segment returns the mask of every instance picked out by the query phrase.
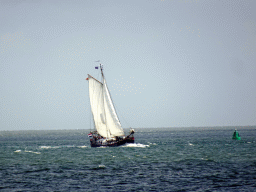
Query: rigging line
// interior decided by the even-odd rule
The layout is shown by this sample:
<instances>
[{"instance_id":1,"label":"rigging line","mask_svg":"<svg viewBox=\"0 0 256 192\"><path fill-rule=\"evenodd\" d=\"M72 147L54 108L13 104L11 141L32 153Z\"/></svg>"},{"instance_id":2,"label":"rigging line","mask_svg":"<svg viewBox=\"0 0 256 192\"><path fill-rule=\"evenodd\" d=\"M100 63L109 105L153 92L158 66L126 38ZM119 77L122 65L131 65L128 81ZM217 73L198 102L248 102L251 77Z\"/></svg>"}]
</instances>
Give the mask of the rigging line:
<instances>
[{"instance_id":1,"label":"rigging line","mask_svg":"<svg viewBox=\"0 0 256 192\"><path fill-rule=\"evenodd\" d=\"M128 126L127 128L132 127L130 125L122 115L122 110L121 112L117 106L116 109L121 116L122 118ZM114 101L113 104L114 106ZM113 101L113 100L112 99L112 101Z\"/></svg>"}]
</instances>

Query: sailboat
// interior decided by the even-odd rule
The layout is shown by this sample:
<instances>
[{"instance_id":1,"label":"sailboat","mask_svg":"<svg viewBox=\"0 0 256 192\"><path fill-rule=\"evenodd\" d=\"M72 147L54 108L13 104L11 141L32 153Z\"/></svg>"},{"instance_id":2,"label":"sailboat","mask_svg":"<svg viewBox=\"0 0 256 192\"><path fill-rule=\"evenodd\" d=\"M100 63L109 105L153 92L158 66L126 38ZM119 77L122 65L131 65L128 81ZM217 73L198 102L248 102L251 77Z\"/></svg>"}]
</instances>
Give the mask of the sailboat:
<instances>
[{"instance_id":1,"label":"sailboat","mask_svg":"<svg viewBox=\"0 0 256 192\"><path fill-rule=\"evenodd\" d=\"M103 66L101 63L100 66L101 74L102 78L102 82L88 74L88 78L86 79L89 83L89 95L91 108L91 112L93 117L94 127L95 130L89 132L88 136L90 139L90 143L91 147L113 147L123 145L127 143L134 143L134 129L130 129L130 133L126 136L120 122L115 109L106 81L103 71ZM94 67L97 69L99 67Z\"/></svg>"}]
</instances>

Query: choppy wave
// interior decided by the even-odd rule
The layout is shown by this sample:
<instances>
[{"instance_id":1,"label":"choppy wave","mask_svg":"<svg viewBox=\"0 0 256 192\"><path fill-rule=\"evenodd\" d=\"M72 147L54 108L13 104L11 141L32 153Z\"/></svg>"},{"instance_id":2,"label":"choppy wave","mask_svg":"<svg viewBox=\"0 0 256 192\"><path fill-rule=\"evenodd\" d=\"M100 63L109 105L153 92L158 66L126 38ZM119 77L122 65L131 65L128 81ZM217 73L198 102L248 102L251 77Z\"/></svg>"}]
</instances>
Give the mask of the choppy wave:
<instances>
[{"instance_id":1,"label":"choppy wave","mask_svg":"<svg viewBox=\"0 0 256 192\"><path fill-rule=\"evenodd\" d=\"M52 149L67 148L75 148L76 147L81 148L85 148L88 146L82 146L68 145L62 145L60 146L41 146L38 148L43 149Z\"/></svg>"},{"instance_id":2,"label":"choppy wave","mask_svg":"<svg viewBox=\"0 0 256 192\"><path fill-rule=\"evenodd\" d=\"M149 145L158 145L156 143L152 143L148 142Z\"/></svg>"},{"instance_id":3,"label":"choppy wave","mask_svg":"<svg viewBox=\"0 0 256 192\"><path fill-rule=\"evenodd\" d=\"M45 134L38 132L37 137L28 139L21 137L20 140L0 141L0 188L4 191L40 191L67 189L71 191L151 191L197 191L201 189L211 191L218 189L218 191L255 191L256 157L256 149L255 130L240 131L243 141L233 141L230 137L233 133L232 129L229 134L226 130L208 131L186 132L182 130L175 132L175 137L170 136L168 131L158 129L158 131L148 131L137 133L136 143L117 147L113 147L91 148L88 142L81 139L80 135L74 135L62 131L50 133L58 139L50 140L45 140Z\"/></svg>"},{"instance_id":4,"label":"choppy wave","mask_svg":"<svg viewBox=\"0 0 256 192\"><path fill-rule=\"evenodd\" d=\"M28 151L26 150L23 152L28 153L41 154L40 152ZM17 150L13 152L17 153L21 153L23 151L21 150Z\"/></svg>"},{"instance_id":5,"label":"choppy wave","mask_svg":"<svg viewBox=\"0 0 256 192\"><path fill-rule=\"evenodd\" d=\"M40 152L29 151L25 150L24 152L28 153L41 154Z\"/></svg>"},{"instance_id":6,"label":"choppy wave","mask_svg":"<svg viewBox=\"0 0 256 192\"><path fill-rule=\"evenodd\" d=\"M103 164L101 164L97 166L92 168L92 170L96 170L105 169L107 167Z\"/></svg>"},{"instance_id":7,"label":"choppy wave","mask_svg":"<svg viewBox=\"0 0 256 192\"><path fill-rule=\"evenodd\" d=\"M150 145L146 145L138 143L129 143L121 147L138 147L143 148L150 147Z\"/></svg>"},{"instance_id":8,"label":"choppy wave","mask_svg":"<svg viewBox=\"0 0 256 192\"><path fill-rule=\"evenodd\" d=\"M41 146L38 148L43 149L53 149L62 148L59 146Z\"/></svg>"}]
</instances>

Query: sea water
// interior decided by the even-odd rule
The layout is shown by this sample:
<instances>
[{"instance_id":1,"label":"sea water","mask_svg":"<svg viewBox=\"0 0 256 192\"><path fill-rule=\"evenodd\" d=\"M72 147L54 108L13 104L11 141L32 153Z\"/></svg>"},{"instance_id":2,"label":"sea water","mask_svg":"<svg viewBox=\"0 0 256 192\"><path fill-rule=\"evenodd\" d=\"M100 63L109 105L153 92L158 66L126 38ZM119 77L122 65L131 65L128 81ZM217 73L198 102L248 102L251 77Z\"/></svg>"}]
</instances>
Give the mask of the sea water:
<instances>
[{"instance_id":1,"label":"sea water","mask_svg":"<svg viewBox=\"0 0 256 192\"><path fill-rule=\"evenodd\" d=\"M256 191L256 127L236 127L241 137L240 141L232 140L232 135L235 127L224 127L200 128L195 127L191 128L159 128L135 129L135 143L119 147L91 148L89 144L88 130L22 131L0 131L0 191L124 191Z\"/></svg>"}]
</instances>

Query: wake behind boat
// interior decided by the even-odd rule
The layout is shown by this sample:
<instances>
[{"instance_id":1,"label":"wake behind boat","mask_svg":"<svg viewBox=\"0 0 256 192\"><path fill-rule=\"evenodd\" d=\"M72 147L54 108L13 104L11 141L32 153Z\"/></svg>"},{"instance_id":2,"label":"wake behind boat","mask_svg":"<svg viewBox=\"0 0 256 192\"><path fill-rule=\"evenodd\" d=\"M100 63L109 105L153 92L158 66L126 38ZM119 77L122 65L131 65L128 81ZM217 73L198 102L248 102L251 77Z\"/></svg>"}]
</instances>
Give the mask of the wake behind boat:
<instances>
[{"instance_id":1,"label":"wake behind boat","mask_svg":"<svg viewBox=\"0 0 256 192\"><path fill-rule=\"evenodd\" d=\"M94 125L95 131L91 131L88 135L90 137L90 141L91 147L95 147L108 146L110 147L123 145L127 143L134 143L134 131L135 130L131 129L129 135L125 136L124 131L122 127L118 117L109 91L106 82L103 72L103 67L100 63L100 67L102 78L102 82L101 82L95 78L88 74L88 78L86 79L89 83L89 94L92 116L93 114ZM97 69L99 67L94 67Z\"/></svg>"}]
</instances>

